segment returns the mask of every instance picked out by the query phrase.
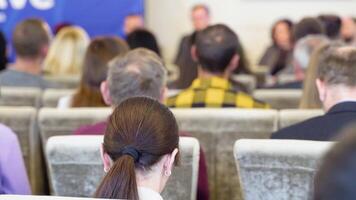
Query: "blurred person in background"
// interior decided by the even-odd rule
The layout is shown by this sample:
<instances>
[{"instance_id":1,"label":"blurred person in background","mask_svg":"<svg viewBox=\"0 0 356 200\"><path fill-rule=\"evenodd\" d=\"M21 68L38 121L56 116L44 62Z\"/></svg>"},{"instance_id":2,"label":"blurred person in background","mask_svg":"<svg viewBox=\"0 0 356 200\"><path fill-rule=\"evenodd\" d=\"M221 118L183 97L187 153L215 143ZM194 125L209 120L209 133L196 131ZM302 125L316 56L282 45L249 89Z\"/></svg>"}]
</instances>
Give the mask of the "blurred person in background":
<instances>
[{"instance_id":1,"label":"blurred person in background","mask_svg":"<svg viewBox=\"0 0 356 200\"><path fill-rule=\"evenodd\" d=\"M79 107L105 107L107 106L100 92L100 85L102 81L106 80L108 68L108 62L115 57L119 55L123 55L127 53L129 49L126 42L116 37L99 37L92 40L87 50L85 55L82 70L83 68L80 85L74 94L70 96L60 98L58 105L58 108Z\"/></svg>"},{"instance_id":2,"label":"blurred person in background","mask_svg":"<svg viewBox=\"0 0 356 200\"><path fill-rule=\"evenodd\" d=\"M270 75L275 75L281 70L285 68L286 66L291 65L292 54L293 50L293 41L292 36L293 22L288 19L281 19L276 22L273 26L271 32L272 45L267 48L260 61L259 64L260 65L268 66Z\"/></svg>"},{"instance_id":3,"label":"blurred person in background","mask_svg":"<svg viewBox=\"0 0 356 200\"><path fill-rule=\"evenodd\" d=\"M179 70L179 78L174 85L174 88L180 89L184 89L190 86L192 82L197 76L198 73L197 64L193 59L191 55L191 47L193 46L196 35L197 32L202 30L209 26L211 22L210 10L207 5L201 4L196 4L191 10L191 21L194 29L193 33L188 34L181 39L177 53L174 63L178 66Z\"/></svg>"},{"instance_id":4,"label":"blurred person in background","mask_svg":"<svg viewBox=\"0 0 356 200\"><path fill-rule=\"evenodd\" d=\"M124 20L124 26L123 28L125 36L129 35L132 32L138 29L143 29L144 27L144 19L142 15L138 14L130 14L126 16Z\"/></svg>"},{"instance_id":5,"label":"blurred person in background","mask_svg":"<svg viewBox=\"0 0 356 200\"><path fill-rule=\"evenodd\" d=\"M55 37L49 49L49 53L44 61L44 71L46 75L53 76L80 75L81 74L84 57L86 49L90 41L90 39L85 30L79 27L75 26L63 27Z\"/></svg>"},{"instance_id":6,"label":"blurred person in background","mask_svg":"<svg viewBox=\"0 0 356 200\"><path fill-rule=\"evenodd\" d=\"M7 42L4 34L0 30L0 71L1 71L5 69L6 69L8 60L7 55Z\"/></svg>"},{"instance_id":7,"label":"blurred person in background","mask_svg":"<svg viewBox=\"0 0 356 200\"><path fill-rule=\"evenodd\" d=\"M156 38L154 35L154 34L147 30L143 29L138 29L134 31L127 35L126 41L130 48L130 49L141 48L139 47L146 48L153 51L159 55L160 56L161 56L161 52Z\"/></svg>"},{"instance_id":8,"label":"blurred person in background","mask_svg":"<svg viewBox=\"0 0 356 200\"><path fill-rule=\"evenodd\" d=\"M36 87L42 89L50 87L55 87L55 85L43 79L42 74L42 65L45 58L47 54L49 48L51 37L49 26L43 21L35 18L31 18L23 21L16 25L14 32L13 30L12 40L13 46L16 54L16 58L15 63L4 70L0 74L0 86L27 87Z\"/></svg>"},{"instance_id":9,"label":"blurred person in background","mask_svg":"<svg viewBox=\"0 0 356 200\"><path fill-rule=\"evenodd\" d=\"M350 17L344 17L342 18L341 35L341 39L348 44L352 44L351 45L355 44L356 29L356 25L354 19Z\"/></svg>"},{"instance_id":10,"label":"blurred person in background","mask_svg":"<svg viewBox=\"0 0 356 200\"><path fill-rule=\"evenodd\" d=\"M324 26L326 33L326 34L330 40L339 40L340 38L340 34L342 22L340 17L336 15L333 15L330 14L326 15L322 15L318 16L318 18L322 23Z\"/></svg>"}]
</instances>

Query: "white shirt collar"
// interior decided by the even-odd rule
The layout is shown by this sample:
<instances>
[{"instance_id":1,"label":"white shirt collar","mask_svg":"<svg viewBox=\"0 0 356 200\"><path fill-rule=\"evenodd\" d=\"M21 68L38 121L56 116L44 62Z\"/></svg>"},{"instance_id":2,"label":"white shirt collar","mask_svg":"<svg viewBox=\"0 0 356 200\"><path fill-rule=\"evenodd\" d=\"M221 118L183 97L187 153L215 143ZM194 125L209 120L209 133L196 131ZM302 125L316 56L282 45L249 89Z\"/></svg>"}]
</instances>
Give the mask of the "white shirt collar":
<instances>
[{"instance_id":1,"label":"white shirt collar","mask_svg":"<svg viewBox=\"0 0 356 200\"><path fill-rule=\"evenodd\" d=\"M163 200L162 196L157 192L149 188L143 187L138 187L138 192L140 200Z\"/></svg>"}]
</instances>

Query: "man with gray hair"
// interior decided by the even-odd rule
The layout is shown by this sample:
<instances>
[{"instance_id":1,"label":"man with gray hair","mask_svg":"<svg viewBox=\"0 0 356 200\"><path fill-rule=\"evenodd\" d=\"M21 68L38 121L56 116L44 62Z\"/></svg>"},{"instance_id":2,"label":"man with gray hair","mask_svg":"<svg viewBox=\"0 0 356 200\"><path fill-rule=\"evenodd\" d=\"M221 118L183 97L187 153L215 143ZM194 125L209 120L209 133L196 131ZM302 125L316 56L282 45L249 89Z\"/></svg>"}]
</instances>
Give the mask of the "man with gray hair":
<instances>
[{"instance_id":1,"label":"man with gray hair","mask_svg":"<svg viewBox=\"0 0 356 200\"><path fill-rule=\"evenodd\" d=\"M144 96L153 98L163 102L167 90L166 85L166 69L163 62L159 56L152 51L142 48L138 48L131 51L124 56L115 58L110 62L107 80L101 83L101 92L106 103L111 106L115 107L127 99L138 96ZM209 199L209 193L207 175L207 170L204 153L201 149L200 153L198 181L197 200L205 200ZM105 121L90 125L81 127L73 133L77 135L101 135L105 133L106 126L107 122ZM180 132L180 136L187 136L187 134Z\"/></svg>"},{"instance_id":2,"label":"man with gray hair","mask_svg":"<svg viewBox=\"0 0 356 200\"><path fill-rule=\"evenodd\" d=\"M322 102L326 114L322 116L316 117L280 130L276 133L272 134L272 138L277 139L292 139L313 140L326 141L335 139L336 134L343 128L351 123L356 122L356 47L339 47L337 48L332 48L322 55L318 68L316 83L319 94L320 101Z\"/></svg>"}]
</instances>

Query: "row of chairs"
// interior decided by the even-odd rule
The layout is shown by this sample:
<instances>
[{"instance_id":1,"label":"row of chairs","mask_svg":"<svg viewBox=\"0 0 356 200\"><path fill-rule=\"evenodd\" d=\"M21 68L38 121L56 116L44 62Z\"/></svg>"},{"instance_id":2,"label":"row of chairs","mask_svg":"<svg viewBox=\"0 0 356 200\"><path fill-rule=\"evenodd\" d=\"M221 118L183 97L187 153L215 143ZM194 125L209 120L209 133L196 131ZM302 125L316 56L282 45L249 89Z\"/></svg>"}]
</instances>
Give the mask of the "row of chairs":
<instances>
[{"instance_id":1,"label":"row of chairs","mask_svg":"<svg viewBox=\"0 0 356 200\"><path fill-rule=\"evenodd\" d=\"M4 87L0 89L0 105L5 106L31 106L39 108L42 107L56 107L60 98L66 96L72 95L74 93L74 89L48 89L43 92L39 89L19 88ZM301 90L293 89L260 89L254 91L253 94L254 97L262 101L266 102L270 104L272 108L277 109L289 109L298 108L302 92ZM175 90L171 90L168 95L172 95L180 91Z\"/></svg>"},{"instance_id":2,"label":"row of chairs","mask_svg":"<svg viewBox=\"0 0 356 200\"><path fill-rule=\"evenodd\" d=\"M256 200L260 199L269 200L287 200L312 199L313 193L313 178L323 156L332 146L334 142L301 141L293 140L240 139L236 141L234 147L234 155L236 166L235 173L239 174L239 180L241 188L236 187L235 190L242 190L244 200ZM49 169L52 187L54 192L52 194L58 196L88 197L95 192L96 187L103 175L102 166L98 148L102 140L102 136L58 136L49 139L46 150L46 154L49 165ZM171 200L180 199L195 199L196 191L198 163L199 157L199 143L195 138L180 138L181 161L181 165L175 168L172 176L162 194L163 198ZM68 199L70 198L21 196L17 198L26 199ZM17 199L16 196L0 196L0 199ZM218 198L221 199L239 199L237 198ZM231 155L230 160L234 160Z\"/></svg>"},{"instance_id":3,"label":"row of chairs","mask_svg":"<svg viewBox=\"0 0 356 200\"><path fill-rule=\"evenodd\" d=\"M172 109L177 119L180 130L188 132L194 137L198 139L205 152L208 166L209 183L212 197L212 199L240 199L241 195L236 188L239 188L239 183L235 168L235 163L231 160L234 141L244 138L251 138L260 139L269 138L272 132L284 127L301 121L311 117L323 114L322 110L270 110L228 109ZM69 135L77 128L83 125L91 124L107 119L111 112L111 108L87 108L65 109L43 108L38 111L36 108L24 107L13 108L5 107L0 107L0 122L9 126L18 134L26 163L29 172L32 185L35 191L39 191L43 187L44 181L41 177L45 177L43 173L45 169L41 163L41 144L45 149L48 139L54 136Z\"/></svg>"}]
</instances>

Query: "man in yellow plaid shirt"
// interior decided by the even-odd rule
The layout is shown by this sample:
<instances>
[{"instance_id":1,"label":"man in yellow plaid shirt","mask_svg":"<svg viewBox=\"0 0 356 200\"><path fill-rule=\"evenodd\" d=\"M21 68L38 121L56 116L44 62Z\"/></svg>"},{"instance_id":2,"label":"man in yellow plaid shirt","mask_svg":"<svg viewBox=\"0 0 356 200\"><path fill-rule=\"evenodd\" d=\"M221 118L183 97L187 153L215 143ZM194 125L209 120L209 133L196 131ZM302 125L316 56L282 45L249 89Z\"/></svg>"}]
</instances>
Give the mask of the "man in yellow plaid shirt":
<instances>
[{"instance_id":1,"label":"man in yellow plaid shirt","mask_svg":"<svg viewBox=\"0 0 356 200\"><path fill-rule=\"evenodd\" d=\"M192 48L192 55L194 59L198 61L199 65L198 70L198 78L194 80L190 87L174 96L169 97L166 101L166 105L170 107L182 108L203 107L228 107L251 108L269 108L269 105L254 99L246 93L240 91L231 84L228 79L235 69L238 67L239 57L237 50L239 46L237 35L228 27L221 24L210 26L197 34L195 44Z\"/></svg>"}]
</instances>

